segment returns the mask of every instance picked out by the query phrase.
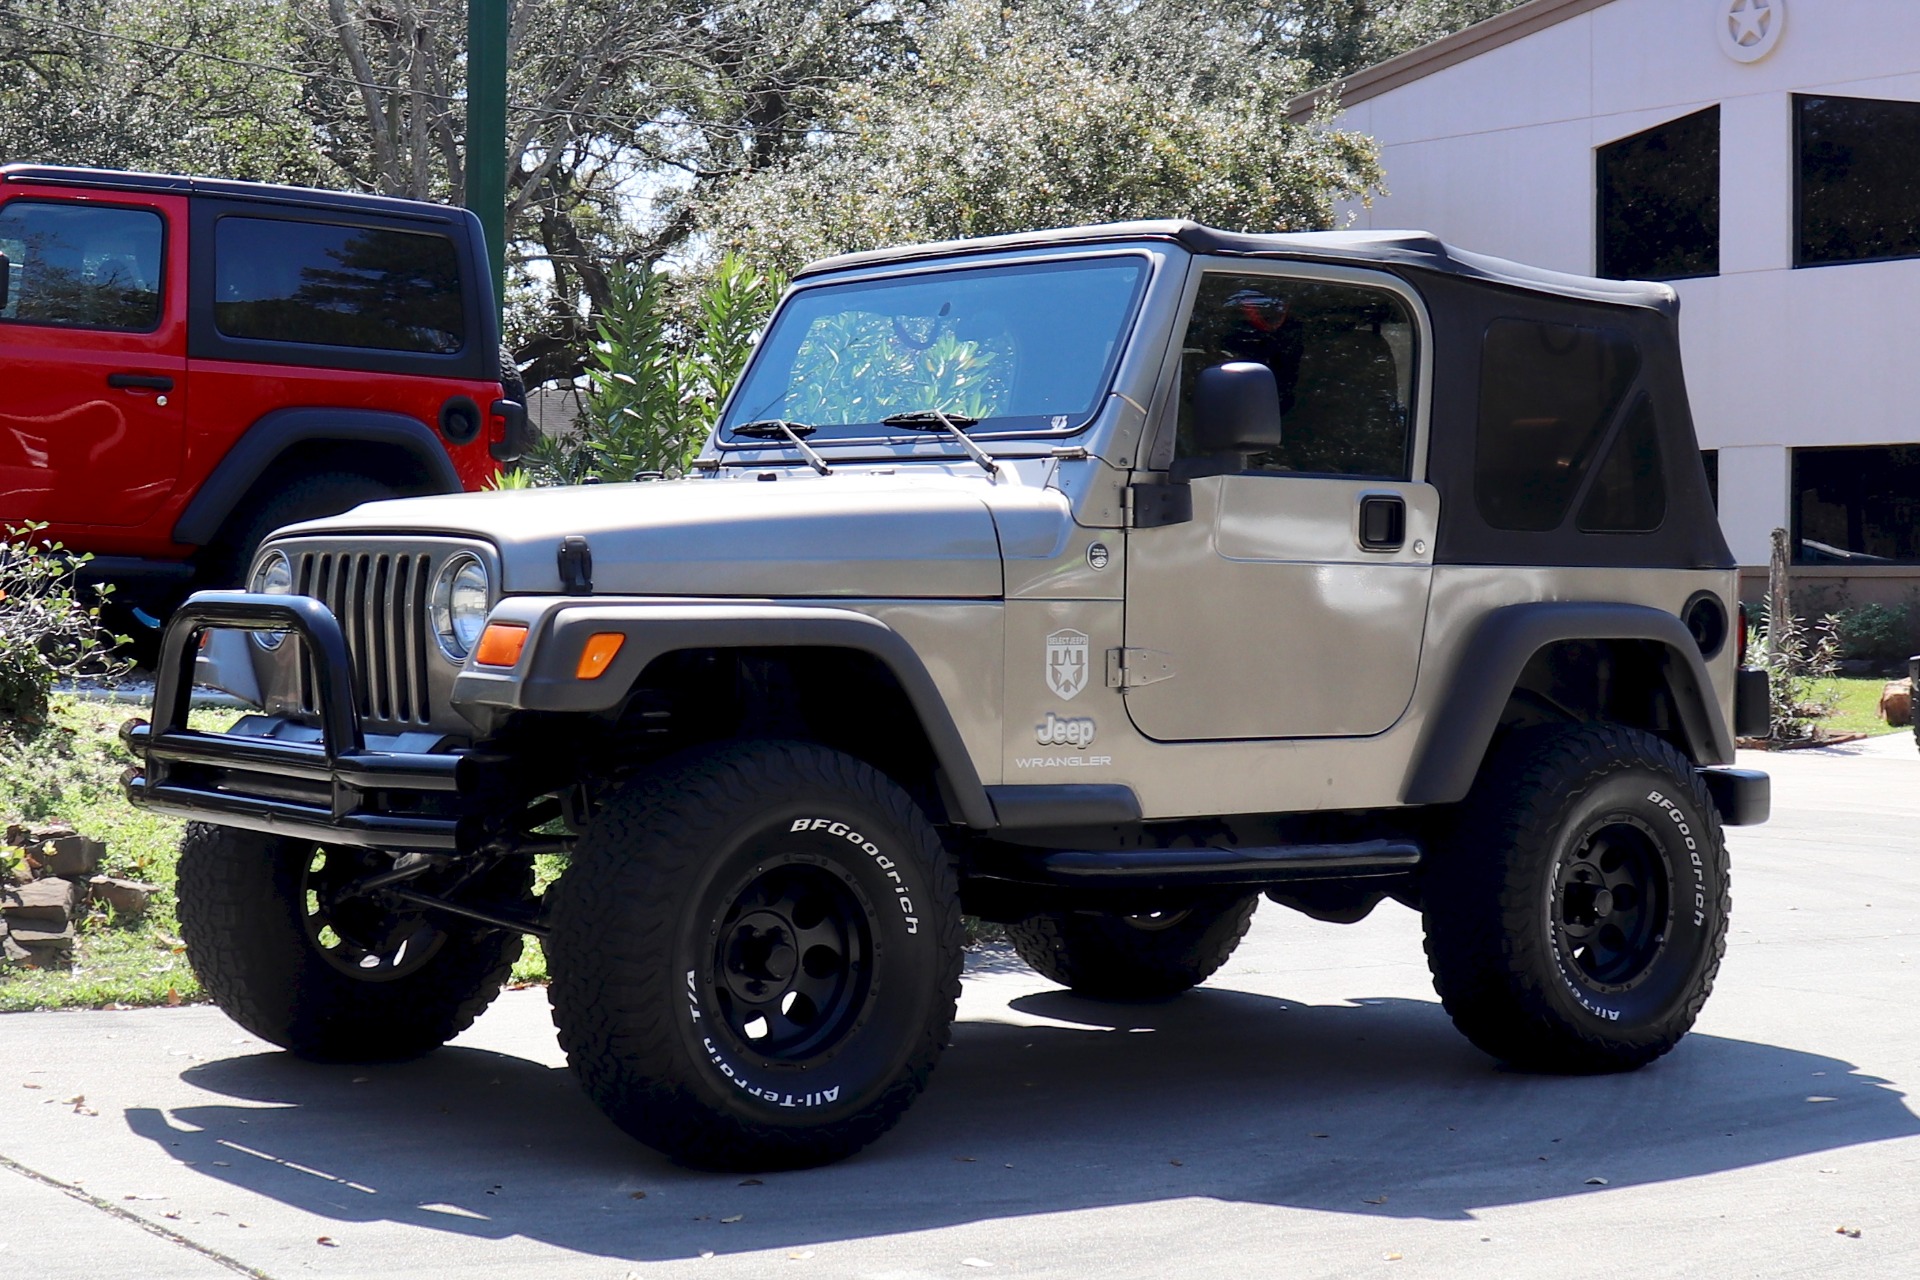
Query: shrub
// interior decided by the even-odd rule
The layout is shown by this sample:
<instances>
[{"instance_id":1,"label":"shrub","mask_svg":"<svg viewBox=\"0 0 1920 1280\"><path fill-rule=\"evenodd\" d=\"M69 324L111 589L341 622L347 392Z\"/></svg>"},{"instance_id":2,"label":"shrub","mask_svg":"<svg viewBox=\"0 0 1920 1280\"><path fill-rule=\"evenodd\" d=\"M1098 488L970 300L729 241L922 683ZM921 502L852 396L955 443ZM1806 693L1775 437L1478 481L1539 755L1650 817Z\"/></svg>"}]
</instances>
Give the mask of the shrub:
<instances>
[{"instance_id":1,"label":"shrub","mask_svg":"<svg viewBox=\"0 0 1920 1280\"><path fill-rule=\"evenodd\" d=\"M612 304L598 322L598 337L590 352L588 401L580 436L568 441L545 440L528 459L527 468L535 483L571 484L593 479L624 481L650 471L669 477L683 475L715 424L720 407L745 364L755 338L785 286L784 276L756 271L731 254L690 293L684 314L675 314L672 278L646 268L633 268L612 277Z\"/></svg>"},{"instance_id":2,"label":"shrub","mask_svg":"<svg viewBox=\"0 0 1920 1280\"><path fill-rule=\"evenodd\" d=\"M1834 611L1840 658L1863 659L1886 663L1901 662L1914 652L1914 612L1909 604L1887 605L1870 603Z\"/></svg>"},{"instance_id":3,"label":"shrub","mask_svg":"<svg viewBox=\"0 0 1920 1280\"><path fill-rule=\"evenodd\" d=\"M1835 708L1836 689L1832 682L1838 667L1840 646L1837 616L1829 613L1810 625L1789 614L1776 624L1768 617L1760 659L1769 676L1770 714L1769 741L1778 745L1806 741L1815 736L1814 721L1831 714Z\"/></svg>"},{"instance_id":4,"label":"shrub","mask_svg":"<svg viewBox=\"0 0 1920 1280\"><path fill-rule=\"evenodd\" d=\"M112 588L80 587L74 580L73 569L91 557L65 555L62 544L37 541L46 525L30 523L0 531L0 731L9 728L30 737L44 725L52 686L58 680L84 674L117 674L127 666L115 658L99 622L99 606Z\"/></svg>"}]
</instances>

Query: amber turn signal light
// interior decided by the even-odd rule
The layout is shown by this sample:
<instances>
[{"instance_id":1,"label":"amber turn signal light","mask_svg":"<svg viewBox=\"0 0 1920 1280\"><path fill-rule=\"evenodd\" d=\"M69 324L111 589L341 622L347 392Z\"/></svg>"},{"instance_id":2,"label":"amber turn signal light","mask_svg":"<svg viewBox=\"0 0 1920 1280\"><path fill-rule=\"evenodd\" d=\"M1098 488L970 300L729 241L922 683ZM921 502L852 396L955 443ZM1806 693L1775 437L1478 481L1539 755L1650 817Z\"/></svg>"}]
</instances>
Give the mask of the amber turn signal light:
<instances>
[{"instance_id":1,"label":"amber turn signal light","mask_svg":"<svg viewBox=\"0 0 1920 1280\"><path fill-rule=\"evenodd\" d=\"M623 646L625 637L623 633L596 633L588 639L576 668L576 678L583 680L597 679L606 670Z\"/></svg>"},{"instance_id":2,"label":"amber turn signal light","mask_svg":"<svg viewBox=\"0 0 1920 1280\"><path fill-rule=\"evenodd\" d=\"M525 624L496 622L487 624L474 655L476 664L503 667L511 667L517 663L528 637L528 628Z\"/></svg>"}]
</instances>

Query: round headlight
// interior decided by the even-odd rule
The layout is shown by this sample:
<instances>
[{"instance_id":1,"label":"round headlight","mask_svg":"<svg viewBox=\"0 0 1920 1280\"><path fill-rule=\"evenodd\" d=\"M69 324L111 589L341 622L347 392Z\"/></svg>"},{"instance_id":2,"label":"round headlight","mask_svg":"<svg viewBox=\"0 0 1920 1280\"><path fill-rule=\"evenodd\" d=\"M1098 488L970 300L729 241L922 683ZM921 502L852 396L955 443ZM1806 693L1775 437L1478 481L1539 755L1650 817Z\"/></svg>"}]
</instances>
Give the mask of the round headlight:
<instances>
[{"instance_id":1,"label":"round headlight","mask_svg":"<svg viewBox=\"0 0 1920 1280\"><path fill-rule=\"evenodd\" d=\"M454 663L464 662L477 643L484 628L489 608L490 585L486 568L479 558L469 553L460 553L448 559L441 568L434 582L430 610L437 643L442 653Z\"/></svg>"},{"instance_id":2,"label":"round headlight","mask_svg":"<svg viewBox=\"0 0 1920 1280\"><path fill-rule=\"evenodd\" d=\"M278 595L293 595L293 573L289 559L284 552L272 549L256 565L249 581L249 590L255 594ZM261 647L269 650L276 649L285 639L286 632L256 632L251 633L256 643Z\"/></svg>"}]
</instances>

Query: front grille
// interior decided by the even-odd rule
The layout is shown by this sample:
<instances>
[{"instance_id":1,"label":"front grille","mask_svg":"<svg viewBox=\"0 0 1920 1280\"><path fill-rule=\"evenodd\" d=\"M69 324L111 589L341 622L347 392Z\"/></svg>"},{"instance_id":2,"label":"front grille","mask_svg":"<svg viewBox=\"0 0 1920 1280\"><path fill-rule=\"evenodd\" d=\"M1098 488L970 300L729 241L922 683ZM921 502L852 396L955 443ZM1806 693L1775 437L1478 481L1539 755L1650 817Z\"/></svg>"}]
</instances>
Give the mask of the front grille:
<instances>
[{"instance_id":1,"label":"front grille","mask_svg":"<svg viewBox=\"0 0 1920 1280\"><path fill-rule=\"evenodd\" d=\"M323 550L294 552L295 592L324 602L341 624L351 654L355 697L362 720L395 725L427 725L432 715L428 675L429 648L428 593L431 583L431 554ZM317 693L310 661L300 662L300 703L305 712L317 712Z\"/></svg>"}]
</instances>

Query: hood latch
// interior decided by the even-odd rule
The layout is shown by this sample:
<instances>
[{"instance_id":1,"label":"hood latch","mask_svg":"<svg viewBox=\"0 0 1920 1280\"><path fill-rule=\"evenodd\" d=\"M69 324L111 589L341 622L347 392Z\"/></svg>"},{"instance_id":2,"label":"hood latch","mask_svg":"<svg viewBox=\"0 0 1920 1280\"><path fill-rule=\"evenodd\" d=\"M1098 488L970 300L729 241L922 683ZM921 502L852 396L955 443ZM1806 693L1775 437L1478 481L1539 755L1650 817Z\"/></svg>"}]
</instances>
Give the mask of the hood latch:
<instances>
[{"instance_id":1,"label":"hood latch","mask_svg":"<svg viewBox=\"0 0 1920 1280\"><path fill-rule=\"evenodd\" d=\"M570 595L592 594L592 553L586 537L570 534L562 539L557 552L557 567L563 590Z\"/></svg>"}]
</instances>

